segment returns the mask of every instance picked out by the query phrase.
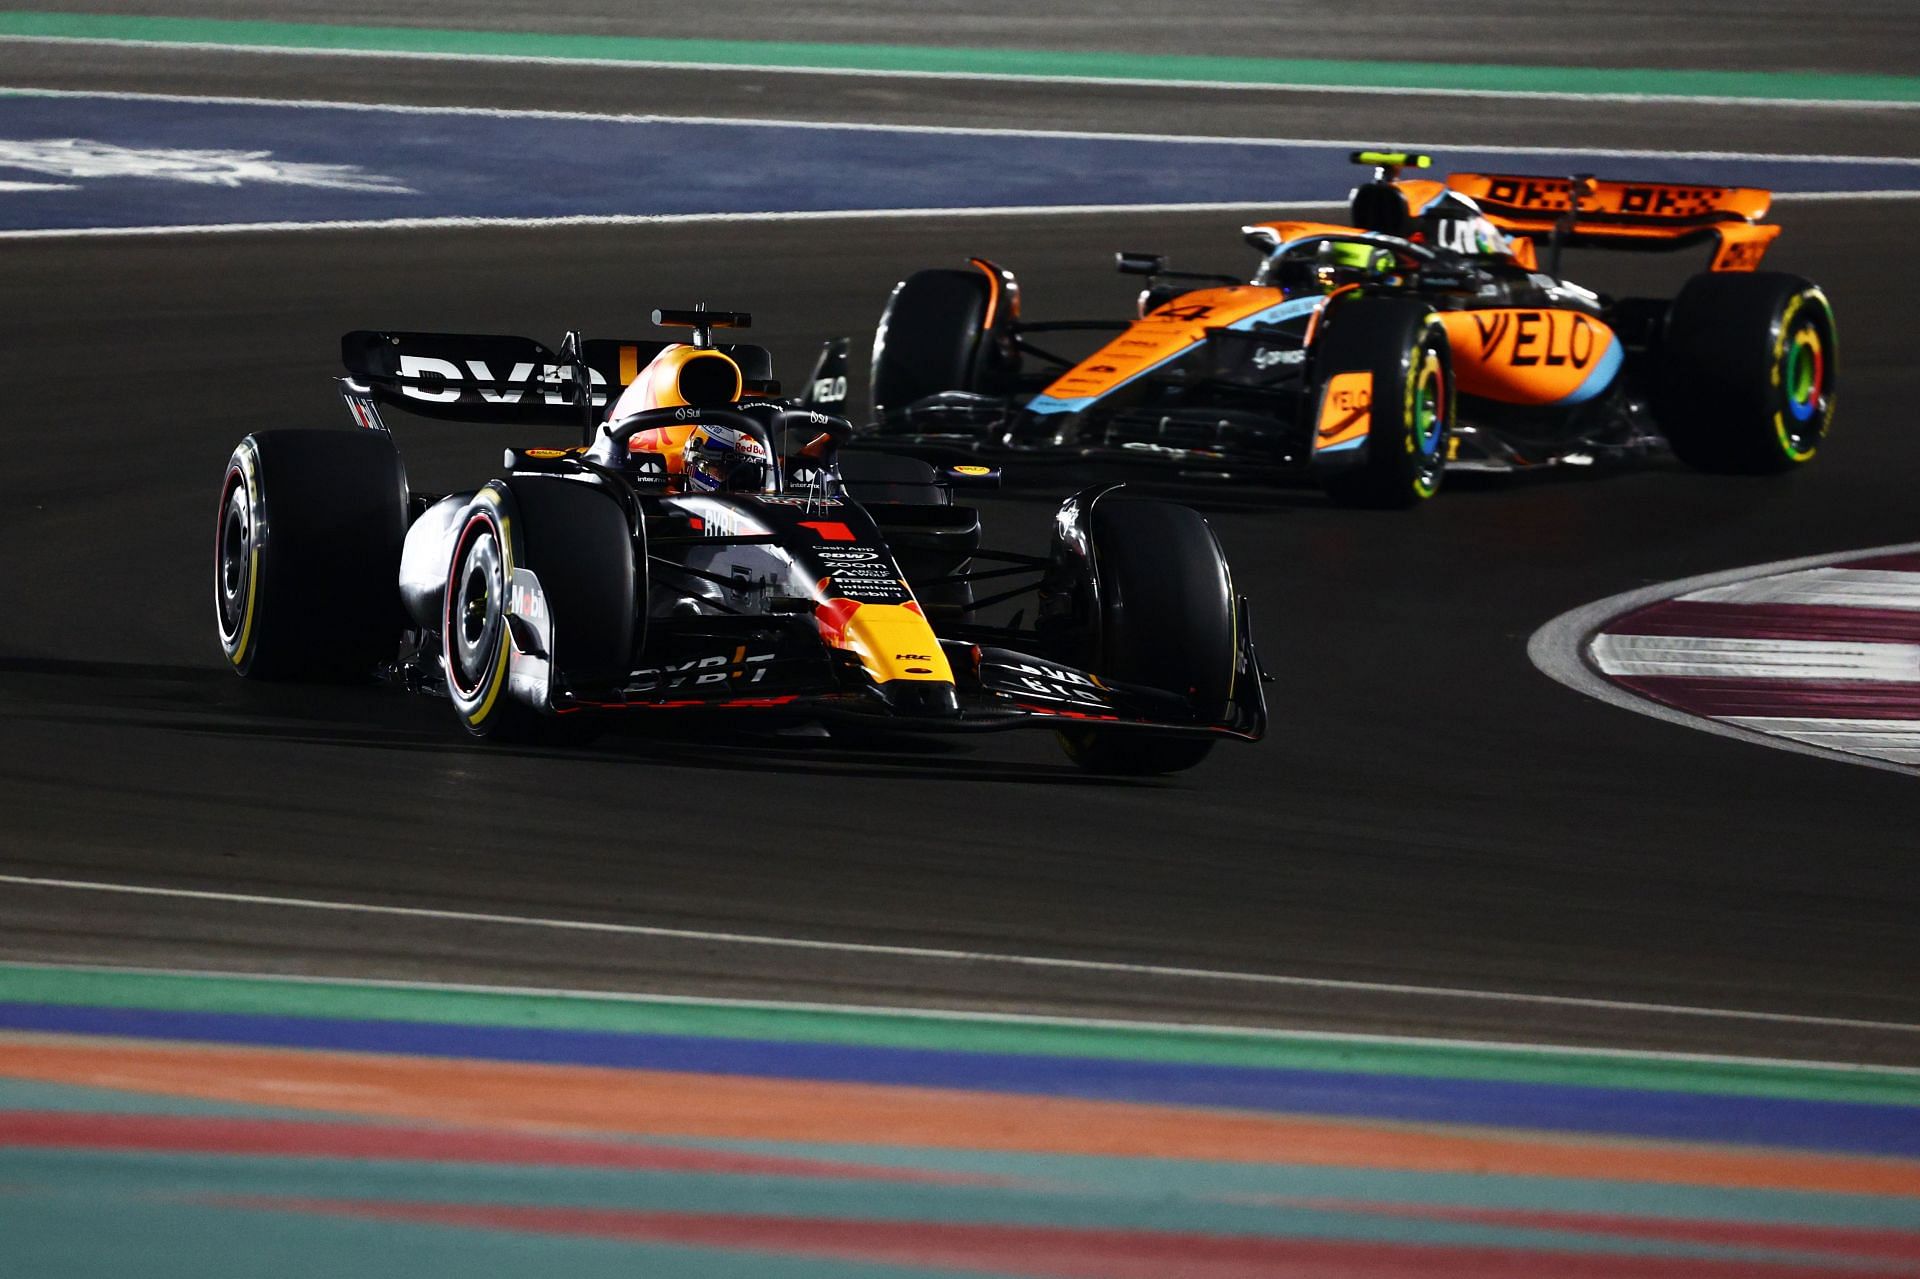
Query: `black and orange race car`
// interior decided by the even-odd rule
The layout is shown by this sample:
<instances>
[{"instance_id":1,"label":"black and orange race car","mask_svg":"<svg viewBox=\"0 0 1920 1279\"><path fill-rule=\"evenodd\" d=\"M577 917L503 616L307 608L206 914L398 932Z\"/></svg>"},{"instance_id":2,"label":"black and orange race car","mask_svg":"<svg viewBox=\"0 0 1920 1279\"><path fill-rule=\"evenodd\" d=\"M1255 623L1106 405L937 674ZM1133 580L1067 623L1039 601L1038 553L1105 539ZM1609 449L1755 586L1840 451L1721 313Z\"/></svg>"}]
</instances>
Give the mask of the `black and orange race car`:
<instances>
[{"instance_id":1,"label":"black and orange race car","mask_svg":"<svg viewBox=\"0 0 1920 1279\"><path fill-rule=\"evenodd\" d=\"M1834 315L1823 291L1802 277L1755 270L1780 228L1763 222L1772 197L1759 189L1458 172L1442 180L1400 175L1431 165L1426 155L1357 151L1352 158L1376 171L1351 193L1350 225L1272 220L1243 228L1262 260L1250 279L1170 271L1160 256L1120 253L1120 271L1147 276L1134 320L1024 323L1014 273L978 257L965 269L921 270L896 286L875 332L871 433L926 456L993 455L1163 462L1186 474L1262 478L1306 472L1340 503L1398 508L1433 496L1446 469L1515 470L1643 453L1663 442L1686 463L1713 471L1784 472L1811 460L1832 423L1836 375ZM1688 279L1672 299L1606 297L1560 277L1563 248L1668 250L1707 246L1711 268ZM1038 344L1042 336L1088 331L1114 335L1085 359L1066 358Z\"/></svg>"},{"instance_id":2,"label":"black and orange race car","mask_svg":"<svg viewBox=\"0 0 1920 1279\"><path fill-rule=\"evenodd\" d=\"M1059 506L1051 547L1042 555L983 550L979 512L951 501L954 486L993 480L991 467L937 469L920 459L846 451L847 421L779 397L764 347L712 342L714 329L748 325L743 313L654 312L655 323L691 327L691 342L566 340L557 354L528 338L362 331L344 337L342 392L357 429L259 431L234 450L221 490L214 562L217 635L230 666L246 677L390 681L445 698L475 736L569 740L608 720L727 713L761 720L930 732L1030 728L1056 729L1072 760L1095 771L1162 774L1195 765L1220 738L1260 739L1267 715L1246 606L1208 524L1190 508L1090 488ZM500 476L477 488L446 494L412 492L381 406L437 417L580 429L577 446L508 449ZM988 623L991 609L1030 594L1033 625Z\"/></svg>"}]
</instances>

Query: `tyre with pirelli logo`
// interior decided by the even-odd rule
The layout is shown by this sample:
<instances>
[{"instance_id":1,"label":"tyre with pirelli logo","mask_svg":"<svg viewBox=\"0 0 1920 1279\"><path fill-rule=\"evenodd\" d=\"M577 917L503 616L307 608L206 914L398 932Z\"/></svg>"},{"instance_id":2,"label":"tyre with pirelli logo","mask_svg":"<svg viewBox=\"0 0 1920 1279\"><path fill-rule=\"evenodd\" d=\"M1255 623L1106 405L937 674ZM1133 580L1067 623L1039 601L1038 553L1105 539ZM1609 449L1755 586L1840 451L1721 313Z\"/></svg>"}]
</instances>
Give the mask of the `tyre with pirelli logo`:
<instances>
[{"instance_id":1,"label":"tyre with pirelli logo","mask_svg":"<svg viewBox=\"0 0 1920 1279\"><path fill-rule=\"evenodd\" d=\"M546 715L511 689L517 662L523 681L549 687L554 680L583 685L619 679L629 669L636 631L635 599L642 595L628 518L614 498L596 488L555 477L518 475L492 482L464 501L450 523L455 530L442 599L440 643L448 697L465 730L479 738L576 740L595 722L587 717Z\"/></svg>"},{"instance_id":2,"label":"tyre with pirelli logo","mask_svg":"<svg viewBox=\"0 0 1920 1279\"><path fill-rule=\"evenodd\" d=\"M214 597L218 638L225 657L239 675L256 679L332 682L365 682L397 655L405 620L395 579L407 523L408 491L404 470L390 436L340 430L278 429L254 433L241 441L229 459L218 507L214 547Z\"/></svg>"},{"instance_id":3,"label":"tyre with pirelli logo","mask_svg":"<svg viewBox=\"0 0 1920 1279\"><path fill-rule=\"evenodd\" d=\"M1711 472L1761 474L1787 472L1811 461L1826 438L1833 417L1837 385L1837 341L1832 309L1823 291L1801 276L1776 272L1696 274L1675 297L1658 332L1653 404L1656 421L1676 456L1695 468Z\"/></svg>"},{"instance_id":4,"label":"tyre with pirelli logo","mask_svg":"<svg viewBox=\"0 0 1920 1279\"><path fill-rule=\"evenodd\" d=\"M1415 298L1363 296L1330 300L1312 357L1315 376L1308 395L1313 424L1311 466L1316 481L1334 502L1345 506L1380 509L1408 508L1433 497L1441 483L1454 422L1455 396L1450 345L1439 315L1432 306Z\"/></svg>"}]
</instances>

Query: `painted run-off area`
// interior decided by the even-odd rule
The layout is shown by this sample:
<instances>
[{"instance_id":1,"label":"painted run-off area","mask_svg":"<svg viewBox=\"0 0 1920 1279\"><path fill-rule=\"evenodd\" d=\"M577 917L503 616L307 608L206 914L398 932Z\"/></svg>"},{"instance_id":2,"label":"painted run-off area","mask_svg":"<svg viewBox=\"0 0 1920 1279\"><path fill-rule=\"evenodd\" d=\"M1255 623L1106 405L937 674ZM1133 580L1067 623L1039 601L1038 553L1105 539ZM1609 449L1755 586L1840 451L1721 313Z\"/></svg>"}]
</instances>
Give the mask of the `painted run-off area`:
<instances>
[{"instance_id":1,"label":"painted run-off area","mask_svg":"<svg viewBox=\"0 0 1920 1279\"><path fill-rule=\"evenodd\" d=\"M0 89L0 234L271 226L416 224L433 221L908 215L963 211L1212 206L1244 213L1341 203L1356 177L1348 141L1055 133L662 117L607 116ZM1805 195L1920 193L1920 159L1557 150L1460 147L1437 153L1435 162L1448 171L1598 174L1627 180L1752 186Z\"/></svg>"},{"instance_id":2,"label":"painted run-off area","mask_svg":"<svg viewBox=\"0 0 1920 1279\"><path fill-rule=\"evenodd\" d=\"M1708 585L1677 584L1657 598L1623 607L1596 626L1583 648L1584 660L1610 684L1698 723L1720 725L1767 740L1912 768L1920 765L1920 553L1861 552L1785 572L1765 565Z\"/></svg>"},{"instance_id":3,"label":"painted run-off area","mask_svg":"<svg viewBox=\"0 0 1920 1279\"><path fill-rule=\"evenodd\" d=\"M10 1255L30 1274L507 1273L1166 1275L1730 1275L1907 1274L1920 1266L1920 1075L1894 1071L1379 1040L690 1002L105 972L0 966L0 1223Z\"/></svg>"}]
</instances>

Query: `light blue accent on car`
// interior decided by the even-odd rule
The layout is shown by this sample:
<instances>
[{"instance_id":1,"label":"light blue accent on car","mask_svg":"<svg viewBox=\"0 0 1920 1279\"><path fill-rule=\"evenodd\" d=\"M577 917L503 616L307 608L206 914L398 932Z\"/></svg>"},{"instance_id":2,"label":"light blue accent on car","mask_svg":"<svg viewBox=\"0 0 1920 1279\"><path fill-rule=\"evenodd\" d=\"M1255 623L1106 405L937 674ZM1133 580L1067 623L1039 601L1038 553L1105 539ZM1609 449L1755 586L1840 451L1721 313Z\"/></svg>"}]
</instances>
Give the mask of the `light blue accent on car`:
<instances>
[{"instance_id":1,"label":"light blue accent on car","mask_svg":"<svg viewBox=\"0 0 1920 1279\"><path fill-rule=\"evenodd\" d=\"M1235 330L1246 330L1262 323L1273 323L1311 313L1326 300L1323 294L1287 300L1236 321L1226 327Z\"/></svg>"},{"instance_id":2,"label":"light blue accent on car","mask_svg":"<svg viewBox=\"0 0 1920 1279\"><path fill-rule=\"evenodd\" d=\"M1062 399L1042 394L1037 396L1026 406L1028 411L1037 414L1052 414L1078 412L1092 403L1095 397L1080 397L1069 399Z\"/></svg>"},{"instance_id":3,"label":"light blue accent on car","mask_svg":"<svg viewBox=\"0 0 1920 1279\"><path fill-rule=\"evenodd\" d=\"M1316 453L1323 455L1329 453L1354 449L1358 448L1366 442L1367 436L1363 435L1353 439L1327 446L1315 448Z\"/></svg>"},{"instance_id":4,"label":"light blue accent on car","mask_svg":"<svg viewBox=\"0 0 1920 1279\"><path fill-rule=\"evenodd\" d=\"M1223 327L1231 330L1246 331L1259 324L1274 323L1308 314L1319 307L1326 300L1322 294L1286 300L1242 318ZM1034 397L1025 407L1028 412L1040 415L1080 412L1101 397L1058 398L1043 393ZM1202 338L1119 381L1102 394L1109 394L1185 356L1206 339Z\"/></svg>"},{"instance_id":5,"label":"light blue accent on car","mask_svg":"<svg viewBox=\"0 0 1920 1279\"><path fill-rule=\"evenodd\" d=\"M1604 392L1612 383L1623 362L1621 343L1617 337L1608 344L1606 352L1578 388L1559 403L1572 404L1584 402Z\"/></svg>"}]
</instances>

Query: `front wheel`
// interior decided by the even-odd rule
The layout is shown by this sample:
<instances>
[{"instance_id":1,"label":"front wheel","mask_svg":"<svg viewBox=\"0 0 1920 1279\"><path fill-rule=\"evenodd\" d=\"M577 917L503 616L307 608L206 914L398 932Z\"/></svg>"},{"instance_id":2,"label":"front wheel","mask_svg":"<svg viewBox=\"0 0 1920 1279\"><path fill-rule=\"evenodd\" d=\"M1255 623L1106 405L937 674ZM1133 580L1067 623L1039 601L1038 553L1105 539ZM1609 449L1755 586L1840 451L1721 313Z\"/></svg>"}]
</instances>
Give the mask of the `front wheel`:
<instances>
[{"instance_id":1,"label":"front wheel","mask_svg":"<svg viewBox=\"0 0 1920 1279\"><path fill-rule=\"evenodd\" d=\"M1000 394L1010 390L1017 366L1006 340L1013 302L1001 277L982 266L971 269L933 269L916 272L895 287L876 330L872 357L870 387L874 420L883 423L896 420L915 401L946 392Z\"/></svg>"},{"instance_id":2,"label":"front wheel","mask_svg":"<svg viewBox=\"0 0 1920 1279\"><path fill-rule=\"evenodd\" d=\"M1162 501L1104 498L1095 504L1090 522L1099 621L1088 665L1102 676L1161 689L1185 697L1199 719L1216 720L1227 713L1238 672L1238 604L1223 554L1206 521L1190 508ZM1166 774L1192 768L1206 758L1216 741L1212 736L1088 728L1062 731L1058 736L1070 760L1091 772L1138 776Z\"/></svg>"},{"instance_id":3,"label":"front wheel","mask_svg":"<svg viewBox=\"0 0 1920 1279\"><path fill-rule=\"evenodd\" d=\"M1378 509L1410 508L1432 497L1440 487L1454 421L1455 398L1450 349L1441 319L1427 305L1409 299L1360 297L1330 303L1315 360L1319 393L1310 401L1314 430L1312 467L1324 491L1339 505Z\"/></svg>"},{"instance_id":4,"label":"front wheel","mask_svg":"<svg viewBox=\"0 0 1920 1279\"><path fill-rule=\"evenodd\" d=\"M1667 314L1656 379L1655 416L1676 456L1698 470L1760 474L1788 472L1812 460L1831 426L1837 383L1837 346L1832 309L1822 290L1804 278L1784 273L1698 274L1686 283Z\"/></svg>"},{"instance_id":5,"label":"front wheel","mask_svg":"<svg viewBox=\"0 0 1920 1279\"><path fill-rule=\"evenodd\" d=\"M563 744L586 740L594 730L591 713L559 705L563 693L598 689L617 682L629 671L636 638L636 602L640 594L636 558L625 513L611 497L594 486L558 478L517 476L485 487L466 511L453 544L441 620L442 655L449 697L464 727L475 736ZM526 668L514 679L516 656Z\"/></svg>"}]
</instances>

